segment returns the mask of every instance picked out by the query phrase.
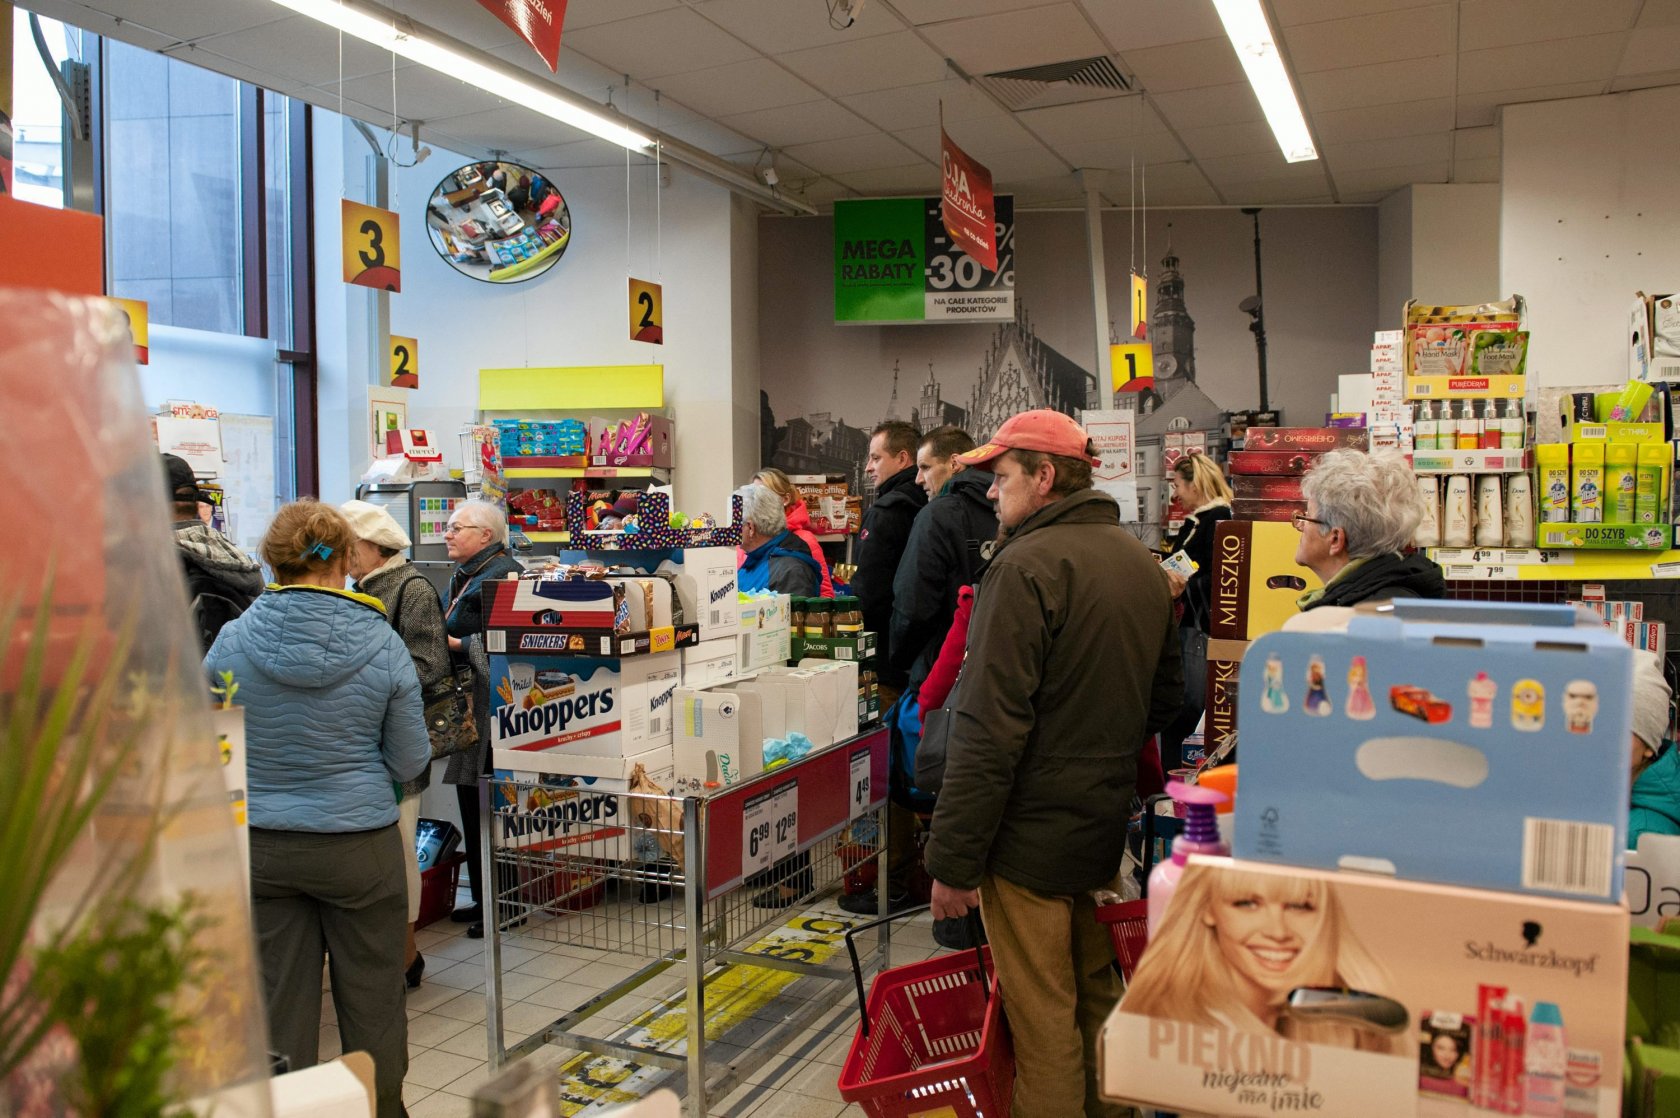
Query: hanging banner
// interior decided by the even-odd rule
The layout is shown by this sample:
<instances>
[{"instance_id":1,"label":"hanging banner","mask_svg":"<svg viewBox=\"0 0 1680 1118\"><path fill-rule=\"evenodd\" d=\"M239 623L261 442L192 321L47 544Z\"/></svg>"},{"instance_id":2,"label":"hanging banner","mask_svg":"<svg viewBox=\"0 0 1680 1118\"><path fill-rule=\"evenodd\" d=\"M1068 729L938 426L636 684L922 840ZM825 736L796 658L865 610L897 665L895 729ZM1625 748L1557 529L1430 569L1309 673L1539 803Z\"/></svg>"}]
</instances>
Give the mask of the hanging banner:
<instances>
[{"instance_id":1,"label":"hanging banner","mask_svg":"<svg viewBox=\"0 0 1680 1118\"><path fill-rule=\"evenodd\" d=\"M1115 392L1140 392L1154 387L1152 348L1150 341L1111 344L1112 387Z\"/></svg>"},{"instance_id":2,"label":"hanging banner","mask_svg":"<svg viewBox=\"0 0 1680 1118\"><path fill-rule=\"evenodd\" d=\"M1131 337L1141 340L1147 336L1147 308L1146 304L1147 282L1145 277L1133 271L1130 278L1131 296Z\"/></svg>"},{"instance_id":3,"label":"hanging banner","mask_svg":"<svg viewBox=\"0 0 1680 1118\"><path fill-rule=\"evenodd\" d=\"M418 351L417 339L392 335L390 339L389 370L389 382L392 387L414 389L419 388Z\"/></svg>"},{"instance_id":4,"label":"hanging banner","mask_svg":"<svg viewBox=\"0 0 1680 1118\"><path fill-rule=\"evenodd\" d=\"M659 344L663 344L662 309L662 285L648 281L629 278L629 327L631 340Z\"/></svg>"},{"instance_id":5,"label":"hanging banner","mask_svg":"<svg viewBox=\"0 0 1680 1118\"><path fill-rule=\"evenodd\" d=\"M556 71L563 22L566 14L567 0L478 0L481 6L495 15L535 50L552 72Z\"/></svg>"},{"instance_id":6,"label":"hanging banner","mask_svg":"<svg viewBox=\"0 0 1680 1118\"><path fill-rule=\"evenodd\" d=\"M1088 410L1083 413L1083 425L1092 441L1101 465L1091 468L1094 487L1113 496L1120 506L1120 520L1125 524L1139 520L1134 458L1135 438L1135 412L1128 410Z\"/></svg>"},{"instance_id":7,"label":"hanging banner","mask_svg":"<svg viewBox=\"0 0 1680 1118\"><path fill-rule=\"evenodd\" d=\"M109 300L128 318L135 346L135 359L137 364L143 365L149 364L149 320L148 305L145 301L113 297Z\"/></svg>"},{"instance_id":8,"label":"hanging banner","mask_svg":"<svg viewBox=\"0 0 1680 1118\"><path fill-rule=\"evenodd\" d=\"M962 151L945 132L941 121L942 200L942 222L956 245L988 270L995 272L998 266L998 249L995 225L992 178L989 170Z\"/></svg>"},{"instance_id":9,"label":"hanging banner","mask_svg":"<svg viewBox=\"0 0 1680 1118\"><path fill-rule=\"evenodd\" d=\"M397 213L343 199L341 208L343 267L345 283L395 292L401 292L399 237L400 221Z\"/></svg>"},{"instance_id":10,"label":"hanging banner","mask_svg":"<svg viewBox=\"0 0 1680 1118\"><path fill-rule=\"evenodd\" d=\"M836 201L834 213L835 322L839 323L906 324L929 322L1011 321L1015 318L1013 196L994 197L997 267L992 271L954 243L944 225L941 198L901 198Z\"/></svg>"}]
</instances>

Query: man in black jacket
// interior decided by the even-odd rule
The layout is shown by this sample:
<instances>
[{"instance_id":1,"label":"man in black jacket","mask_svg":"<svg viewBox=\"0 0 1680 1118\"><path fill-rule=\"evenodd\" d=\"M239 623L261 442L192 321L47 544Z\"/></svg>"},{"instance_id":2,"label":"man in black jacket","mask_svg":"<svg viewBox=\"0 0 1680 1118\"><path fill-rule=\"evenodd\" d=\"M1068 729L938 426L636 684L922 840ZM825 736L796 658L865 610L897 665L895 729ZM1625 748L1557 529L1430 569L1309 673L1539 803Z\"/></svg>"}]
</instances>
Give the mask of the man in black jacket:
<instances>
[{"instance_id":1,"label":"man in black jacket","mask_svg":"<svg viewBox=\"0 0 1680 1118\"><path fill-rule=\"evenodd\" d=\"M201 517L201 504L207 509L191 466L177 455L161 454L173 513L173 530L187 588L192 617L203 650L206 654L223 625L241 614L263 592L264 582L259 565Z\"/></svg>"},{"instance_id":2,"label":"man in black jacket","mask_svg":"<svg viewBox=\"0 0 1680 1118\"><path fill-rule=\"evenodd\" d=\"M893 667L890 632L893 609L895 576L906 547L916 515L927 504L927 495L916 483L915 453L921 436L914 426L901 421L886 421L872 431L866 470L876 493L861 526L857 571L850 585L860 601L866 631L877 633L877 674L883 711L895 701L908 683L907 672Z\"/></svg>"}]
</instances>

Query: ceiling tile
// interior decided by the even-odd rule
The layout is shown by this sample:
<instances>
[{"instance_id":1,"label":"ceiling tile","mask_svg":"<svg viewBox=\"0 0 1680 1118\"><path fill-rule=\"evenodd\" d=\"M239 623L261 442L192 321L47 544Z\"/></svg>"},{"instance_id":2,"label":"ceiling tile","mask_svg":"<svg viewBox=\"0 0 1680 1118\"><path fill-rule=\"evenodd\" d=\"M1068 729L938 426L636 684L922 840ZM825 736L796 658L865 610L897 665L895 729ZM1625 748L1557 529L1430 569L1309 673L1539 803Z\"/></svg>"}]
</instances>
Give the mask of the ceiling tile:
<instances>
[{"instance_id":1,"label":"ceiling tile","mask_svg":"<svg viewBox=\"0 0 1680 1118\"><path fill-rule=\"evenodd\" d=\"M1646 0L1639 17L1637 27L1645 28L1680 24L1680 0Z\"/></svg>"},{"instance_id":2,"label":"ceiling tile","mask_svg":"<svg viewBox=\"0 0 1680 1118\"><path fill-rule=\"evenodd\" d=\"M1308 110L1315 114L1324 111L1429 99L1452 89L1456 71L1456 55L1443 53L1432 57L1320 71L1297 75L1297 81Z\"/></svg>"},{"instance_id":3,"label":"ceiling tile","mask_svg":"<svg viewBox=\"0 0 1680 1118\"><path fill-rule=\"evenodd\" d=\"M438 0L400 0L394 4L388 2L387 6L395 8L414 20L452 38L485 50L517 42L536 58L534 50L522 41L515 32L489 11L478 4L464 5Z\"/></svg>"},{"instance_id":4,"label":"ceiling tile","mask_svg":"<svg viewBox=\"0 0 1680 1118\"><path fill-rule=\"evenodd\" d=\"M566 11L565 28L567 33L599 25L672 10L684 7L680 0L569 0ZM425 0L429 3L458 3L460 0Z\"/></svg>"},{"instance_id":5,"label":"ceiling tile","mask_svg":"<svg viewBox=\"0 0 1680 1118\"><path fill-rule=\"evenodd\" d=\"M340 56L340 32L302 15L261 27L218 37L210 49L215 55L262 70L279 70L298 84L319 85L347 78L390 72L392 54L349 36L342 36L342 66ZM175 57L193 61L191 49L173 53Z\"/></svg>"},{"instance_id":6,"label":"ceiling tile","mask_svg":"<svg viewBox=\"0 0 1680 1118\"><path fill-rule=\"evenodd\" d=\"M715 154L734 153L762 148L762 144L708 118L703 117L675 123L664 130L667 134L676 139Z\"/></svg>"},{"instance_id":7,"label":"ceiling tile","mask_svg":"<svg viewBox=\"0 0 1680 1118\"><path fill-rule=\"evenodd\" d=\"M1435 162L1449 163L1452 155L1451 133L1438 132L1414 136L1326 145L1323 158L1339 181L1343 171L1358 171Z\"/></svg>"},{"instance_id":8,"label":"ceiling tile","mask_svg":"<svg viewBox=\"0 0 1680 1118\"><path fill-rule=\"evenodd\" d=\"M1088 142L1096 139L1122 137L1162 130L1159 120L1139 96L1130 96L1027 111L1015 114L1018 121L1044 140L1056 145Z\"/></svg>"},{"instance_id":9,"label":"ceiling tile","mask_svg":"<svg viewBox=\"0 0 1680 1118\"><path fill-rule=\"evenodd\" d=\"M1042 7L939 23L923 28L923 32L936 48L972 75L1042 64L1105 55L1108 50L1075 3L1065 2Z\"/></svg>"},{"instance_id":10,"label":"ceiling tile","mask_svg":"<svg viewBox=\"0 0 1680 1118\"><path fill-rule=\"evenodd\" d=\"M1135 139L1121 138L1088 141L1084 143L1054 145L1057 153L1074 167L1104 168L1117 171L1124 177L1135 167L1141 170L1143 165L1166 164L1188 158L1183 146L1169 133L1163 132Z\"/></svg>"},{"instance_id":11,"label":"ceiling tile","mask_svg":"<svg viewBox=\"0 0 1680 1118\"><path fill-rule=\"evenodd\" d=\"M1369 205L1379 203L1394 191L1386 189L1380 189L1351 194L1346 191L1339 190L1341 205Z\"/></svg>"},{"instance_id":12,"label":"ceiling tile","mask_svg":"<svg viewBox=\"0 0 1680 1118\"><path fill-rule=\"evenodd\" d=\"M1364 139L1381 139L1429 132L1448 133L1454 126L1454 100L1448 96L1430 100L1314 113L1313 126L1321 144L1330 145Z\"/></svg>"},{"instance_id":13,"label":"ceiling tile","mask_svg":"<svg viewBox=\"0 0 1680 1118\"><path fill-rule=\"evenodd\" d=\"M787 0L708 0L694 9L697 13L728 31L763 53L771 55L885 34L904 29L903 25L889 17L860 16L850 28L836 29L816 4L803 5L800 11L790 12Z\"/></svg>"},{"instance_id":14,"label":"ceiling tile","mask_svg":"<svg viewBox=\"0 0 1680 1118\"><path fill-rule=\"evenodd\" d=\"M810 102L821 98L822 94L771 60L760 57L723 66L663 77L653 83L664 95L708 115L716 117Z\"/></svg>"},{"instance_id":15,"label":"ceiling tile","mask_svg":"<svg viewBox=\"0 0 1680 1118\"><path fill-rule=\"evenodd\" d=\"M1449 180L1451 169L1447 162L1429 163L1336 173L1336 179L1339 191L1358 194L1374 191L1388 193L1414 183L1443 183Z\"/></svg>"},{"instance_id":16,"label":"ceiling tile","mask_svg":"<svg viewBox=\"0 0 1680 1118\"><path fill-rule=\"evenodd\" d=\"M1012 182L1019 180L1028 180L1059 175L1071 175L1072 170L1060 157L1040 147L992 155L985 162L993 176L994 190L1007 193Z\"/></svg>"},{"instance_id":17,"label":"ceiling tile","mask_svg":"<svg viewBox=\"0 0 1680 1118\"><path fill-rule=\"evenodd\" d=\"M1218 194L1202 172L1194 163L1184 161L1148 165L1146 176L1139 176L1147 191L1140 189L1136 196L1142 204L1152 207L1175 205L1213 204L1219 203ZM1124 206L1131 197L1129 187L1123 183L1112 183L1105 193L1119 205Z\"/></svg>"},{"instance_id":18,"label":"ceiling tile","mask_svg":"<svg viewBox=\"0 0 1680 1118\"><path fill-rule=\"evenodd\" d=\"M1497 158L1466 159L1460 158L1453 163L1453 182L1498 182L1501 178L1501 160Z\"/></svg>"},{"instance_id":19,"label":"ceiling tile","mask_svg":"<svg viewBox=\"0 0 1680 1118\"><path fill-rule=\"evenodd\" d=\"M1461 93L1458 98L1457 124L1459 128L1477 127L1497 124L1499 106L1510 104L1595 95L1602 92L1605 84L1596 80L1552 86L1535 87L1474 94Z\"/></svg>"},{"instance_id":20,"label":"ceiling tile","mask_svg":"<svg viewBox=\"0 0 1680 1118\"><path fill-rule=\"evenodd\" d=\"M1320 22L1440 4L1441 0L1272 0L1272 10L1281 26Z\"/></svg>"},{"instance_id":21,"label":"ceiling tile","mask_svg":"<svg viewBox=\"0 0 1680 1118\"><path fill-rule=\"evenodd\" d=\"M1460 58L1459 94L1526 88L1534 85L1536 75L1543 75L1554 85L1592 81L1608 82L1615 73L1628 37L1624 31L1576 38L1571 40L1534 43L1464 52Z\"/></svg>"},{"instance_id":22,"label":"ceiling tile","mask_svg":"<svg viewBox=\"0 0 1680 1118\"><path fill-rule=\"evenodd\" d=\"M1291 64L1296 74L1451 54L1453 47L1451 6L1439 6L1390 12L1293 26L1283 32Z\"/></svg>"},{"instance_id":23,"label":"ceiling tile","mask_svg":"<svg viewBox=\"0 0 1680 1118\"><path fill-rule=\"evenodd\" d=\"M1269 152L1278 154L1278 160L1282 161L1276 138L1268 125L1263 121L1185 130L1179 132L1180 138L1191 154L1198 159Z\"/></svg>"},{"instance_id":24,"label":"ceiling tile","mask_svg":"<svg viewBox=\"0 0 1680 1118\"><path fill-rule=\"evenodd\" d=\"M481 112L454 117L438 123L439 132L466 139L481 149L527 150L545 147L583 138L585 134L574 128L549 119L523 107L506 106Z\"/></svg>"},{"instance_id":25,"label":"ceiling tile","mask_svg":"<svg viewBox=\"0 0 1680 1118\"><path fill-rule=\"evenodd\" d=\"M914 25L920 25L959 20L981 15L1010 12L1026 8L1045 6L1063 2L1063 0L895 0L894 8Z\"/></svg>"},{"instance_id":26,"label":"ceiling tile","mask_svg":"<svg viewBox=\"0 0 1680 1118\"><path fill-rule=\"evenodd\" d=\"M1643 74L1680 68L1680 24L1643 29L1629 36L1617 72L1621 75Z\"/></svg>"},{"instance_id":27,"label":"ceiling tile","mask_svg":"<svg viewBox=\"0 0 1680 1118\"><path fill-rule=\"evenodd\" d=\"M335 94L330 99L321 90L294 84L290 77L281 75L259 66L224 58L204 48L195 50L182 47L164 51L168 56L190 62L237 80L248 82L276 92L298 97L314 105L336 112L338 108L338 99ZM389 112L380 113L370 107L348 100L344 107L345 115L376 122L382 115L388 123Z\"/></svg>"},{"instance_id":28,"label":"ceiling tile","mask_svg":"<svg viewBox=\"0 0 1680 1118\"><path fill-rule=\"evenodd\" d=\"M812 179L799 190L784 190L785 195L801 199L822 211L826 212L831 210L833 202L839 199L855 197L857 193L835 180L825 179Z\"/></svg>"},{"instance_id":29,"label":"ceiling tile","mask_svg":"<svg viewBox=\"0 0 1680 1118\"><path fill-rule=\"evenodd\" d=\"M246 30L285 19L290 13L269 3L231 3L226 0L174 0L166 5L153 0L88 0L84 4L68 0L48 0L28 4L28 9L44 16L103 33L108 29L94 24L110 24L112 17L133 25L137 31L153 33L152 40L191 41L228 32Z\"/></svg>"},{"instance_id":30,"label":"ceiling tile","mask_svg":"<svg viewBox=\"0 0 1680 1118\"><path fill-rule=\"evenodd\" d=\"M870 170L845 173L836 176L847 186L864 195L913 193L931 196L939 191L939 170L931 164L902 164Z\"/></svg>"},{"instance_id":31,"label":"ceiling tile","mask_svg":"<svg viewBox=\"0 0 1680 1118\"><path fill-rule=\"evenodd\" d=\"M1327 185L1321 178L1317 180L1265 180L1224 185L1221 189L1229 204L1237 206L1256 206L1290 204L1329 203L1332 199Z\"/></svg>"},{"instance_id":32,"label":"ceiling tile","mask_svg":"<svg viewBox=\"0 0 1680 1118\"><path fill-rule=\"evenodd\" d=\"M395 114L402 120L432 121L484 111L507 104L501 99L432 70L410 64L399 68L396 73L395 90ZM375 108L388 122L392 114L392 78L388 72L347 80L342 83L342 93L347 98ZM334 81L317 87L328 104L340 95L340 83Z\"/></svg>"},{"instance_id":33,"label":"ceiling tile","mask_svg":"<svg viewBox=\"0 0 1680 1118\"><path fill-rule=\"evenodd\" d=\"M625 167L625 149L603 140L588 139L539 149L514 153L518 161L537 170L574 169L592 167L612 167L621 169ZM645 159L633 160L633 166L639 163L646 167L651 163ZM652 173L644 169L643 174Z\"/></svg>"},{"instance_id":34,"label":"ceiling tile","mask_svg":"<svg viewBox=\"0 0 1680 1118\"><path fill-rule=\"evenodd\" d=\"M1642 0L1594 0L1591 4L1576 0L1463 0L1459 13L1459 50L1469 51L1515 44L1576 37L1632 28L1639 13Z\"/></svg>"},{"instance_id":35,"label":"ceiling tile","mask_svg":"<svg viewBox=\"0 0 1680 1118\"><path fill-rule=\"evenodd\" d=\"M1486 127L1457 129L1453 135L1453 152L1455 160L1498 158L1500 154L1500 130L1496 125Z\"/></svg>"},{"instance_id":36,"label":"ceiling tile","mask_svg":"<svg viewBox=\"0 0 1680 1118\"><path fill-rule=\"evenodd\" d=\"M778 60L830 96L837 97L941 80L947 76L947 66L943 58L911 32L900 32L779 55Z\"/></svg>"},{"instance_id":37,"label":"ceiling tile","mask_svg":"<svg viewBox=\"0 0 1680 1118\"><path fill-rule=\"evenodd\" d=\"M786 154L822 173L843 176L847 173L906 165L922 153L910 149L891 136L877 133L853 138L790 146L785 149ZM936 152L928 153L927 166L937 168Z\"/></svg>"},{"instance_id":38,"label":"ceiling tile","mask_svg":"<svg viewBox=\"0 0 1680 1118\"><path fill-rule=\"evenodd\" d=\"M840 139L877 132L873 125L834 102L823 100L803 104L743 113L722 118L718 122L776 148L791 144Z\"/></svg>"},{"instance_id":39,"label":"ceiling tile","mask_svg":"<svg viewBox=\"0 0 1680 1118\"><path fill-rule=\"evenodd\" d=\"M1309 161L1292 164L1285 162L1280 151L1274 146L1269 152L1206 158L1197 161L1206 175L1219 186L1227 182L1251 182L1278 179L1323 179L1322 161Z\"/></svg>"},{"instance_id":40,"label":"ceiling tile","mask_svg":"<svg viewBox=\"0 0 1680 1118\"><path fill-rule=\"evenodd\" d=\"M1618 92L1680 84L1680 70L1671 70L1653 73L1634 74L1616 78L1609 87L1611 92Z\"/></svg>"},{"instance_id":41,"label":"ceiling tile","mask_svg":"<svg viewBox=\"0 0 1680 1118\"><path fill-rule=\"evenodd\" d=\"M889 130L905 129L937 122L941 104L947 123L975 120L995 120L1008 115L985 95L959 78L953 78L841 97L839 101L882 128Z\"/></svg>"},{"instance_id":42,"label":"ceiling tile","mask_svg":"<svg viewBox=\"0 0 1680 1118\"><path fill-rule=\"evenodd\" d=\"M1247 80L1229 40L1219 37L1172 45L1125 51L1122 56L1125 65L1136 77L1141 88L1153 93L1231 84Z\"/></svg>"},{"instance_id":43,"label":"ceiling tile","mask_svg":"<svg viewBox=\"0 0 1680 1118\"><path fill-rule=\"evenodd\" d=\"M1184 129L1250 122L1263 119L1263 113L1251 86L1246 82L1152 94L1149 98L1175 129Z\"/></svg>"},{"instance_id":44,"label":"ceiling tile","mask_svg":"<svg viewBox=\"0 0 1680 1118\"><path fill-rule=\"evenodd\" d=\"M982 129L973 125L957 125L947 122L947 131L955 143L970 155L984 162L998 154L1030 149L1043 150L1045 145L1013 118L1003 118ZM939 146L938 127L925 130L909 129L904 136L927 135L926 145L919 142L913 144L918 151L927 151L936 159Z\"/></svg>"},{"instance_id":45,"label":"ceiling tile","mask_svg":"<svg viewBox=\"0 0 1680 1118\"><path fill-rule=\"evenodd\" d=\"M646 81L668 75L716 67L754 57L755 50L704 19L686 6L576 30L567 27L563 49L574 50L612 70Z\"/></svg>"},{"instance_id":46,"label":"ceiling tile","mask_svg":"<svg viewBox=\"0 0 1680 1118\"><path fill-rule=\"evenodd\" d=\"M1087 3L1084 9L1111 46L1118 51L1128 51L1224 36L1223 26L1212 3L1184 3L1180 0L1126 0L1125 4Z\"/></svg>"}]
</instances>

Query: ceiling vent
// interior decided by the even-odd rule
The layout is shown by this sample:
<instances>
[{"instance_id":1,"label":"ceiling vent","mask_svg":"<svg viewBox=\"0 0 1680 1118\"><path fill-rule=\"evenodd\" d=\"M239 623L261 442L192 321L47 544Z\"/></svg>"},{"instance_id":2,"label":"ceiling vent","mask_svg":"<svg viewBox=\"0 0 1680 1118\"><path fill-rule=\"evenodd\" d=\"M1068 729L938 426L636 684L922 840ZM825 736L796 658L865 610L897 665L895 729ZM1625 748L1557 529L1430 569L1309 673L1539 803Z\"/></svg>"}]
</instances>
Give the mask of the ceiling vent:
<instances>
[{"instance_id":1,"label":"ceiling vent","mask_svg":"<svg viewBox=\"0 0 1680 1118\"><path fill-rule=\"evenodd\" d=\"M1014 112L1124 96L1134 91L1132 85L1108 56L1100 56L999 72L980 76L977 81Z\"/></svg>"}]
</instances>

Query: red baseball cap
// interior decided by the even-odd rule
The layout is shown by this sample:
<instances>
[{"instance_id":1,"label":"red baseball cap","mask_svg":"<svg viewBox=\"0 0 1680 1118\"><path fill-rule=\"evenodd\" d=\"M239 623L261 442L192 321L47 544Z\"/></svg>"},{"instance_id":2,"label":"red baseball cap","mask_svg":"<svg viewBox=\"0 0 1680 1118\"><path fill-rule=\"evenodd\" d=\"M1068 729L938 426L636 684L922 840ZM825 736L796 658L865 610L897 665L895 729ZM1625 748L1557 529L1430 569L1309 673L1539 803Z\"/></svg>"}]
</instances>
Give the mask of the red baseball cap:
<instances>
[{"instance_id":1,"label":"red baseball cap","mask_svg":"<svg viewBox=\"0 0 1680 1118\"><path fill-rule=\"evenodd\" d=\"M966 466L978 466L989 462L1009 450L1025 450L1081 459L1094 466L1102 464L1095 454L1088 434L1072 417L1051 409L1038 409L1017 414L1005 421L987 443L968 452L956 455L954 460Z\"/></svg>"}]
</instances>

